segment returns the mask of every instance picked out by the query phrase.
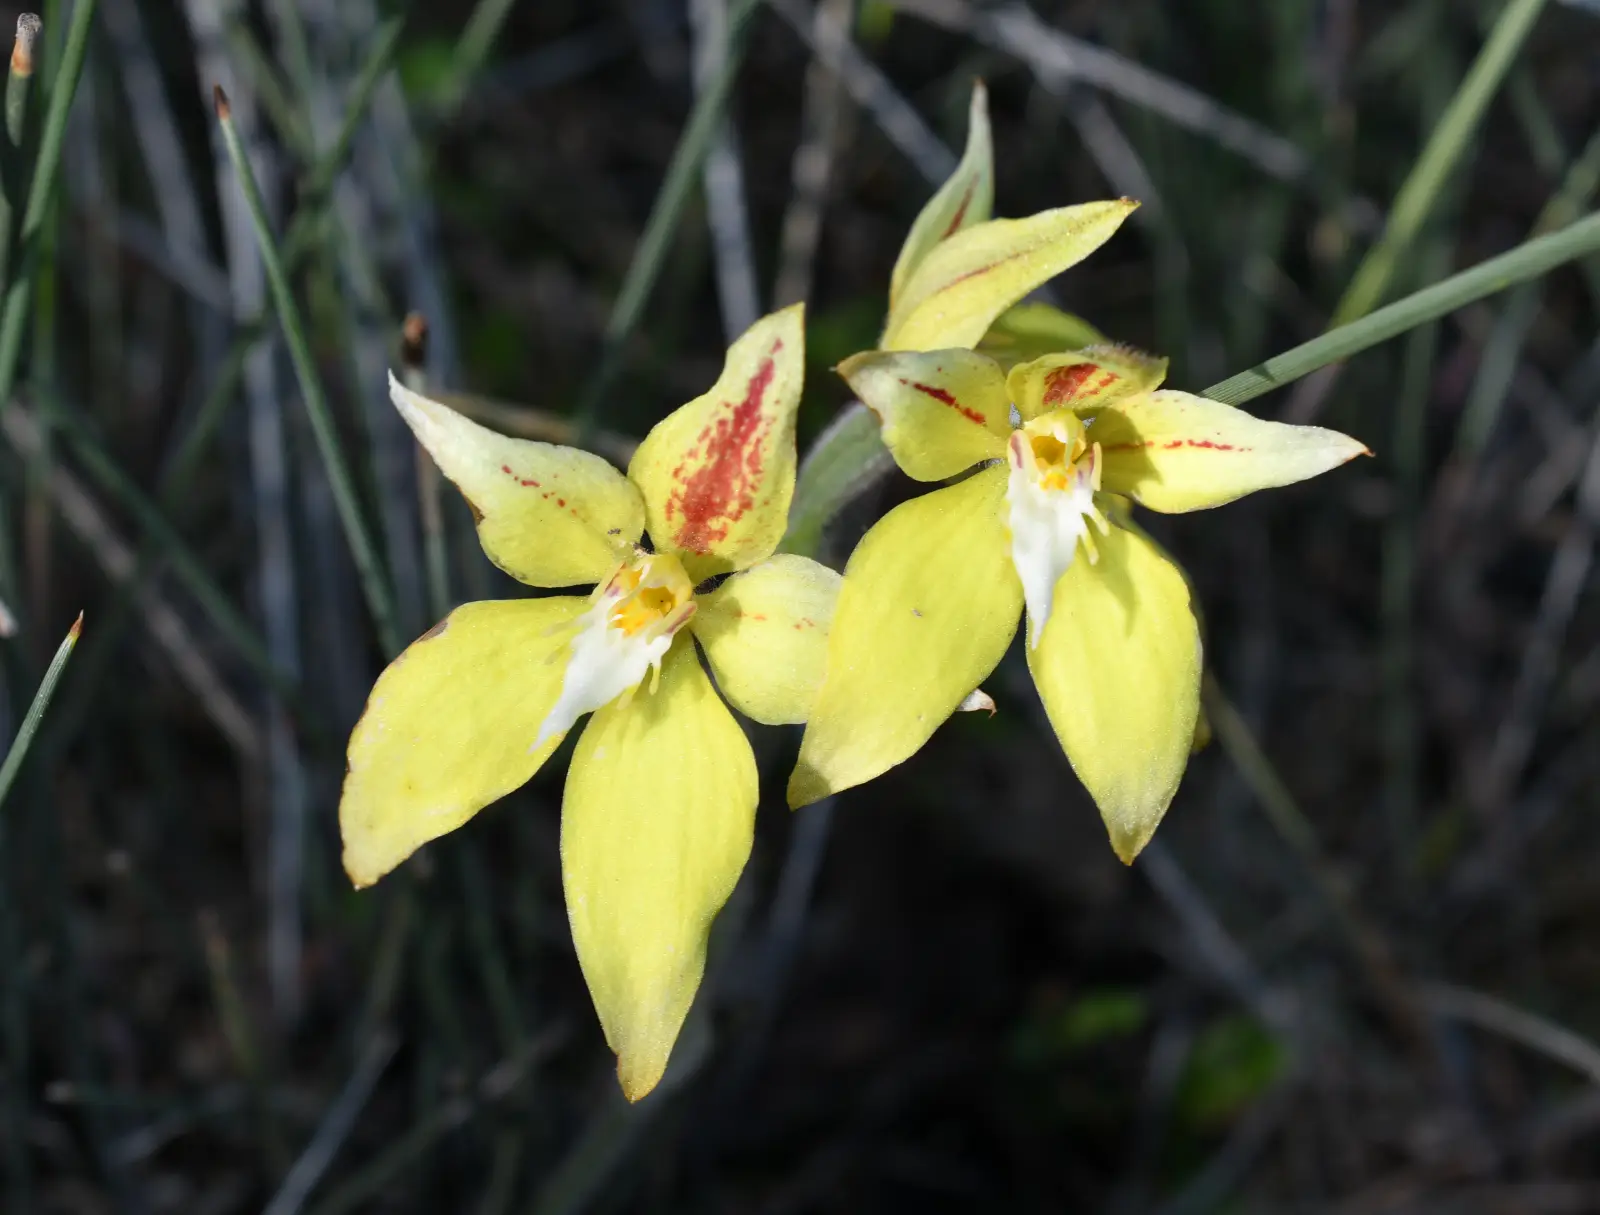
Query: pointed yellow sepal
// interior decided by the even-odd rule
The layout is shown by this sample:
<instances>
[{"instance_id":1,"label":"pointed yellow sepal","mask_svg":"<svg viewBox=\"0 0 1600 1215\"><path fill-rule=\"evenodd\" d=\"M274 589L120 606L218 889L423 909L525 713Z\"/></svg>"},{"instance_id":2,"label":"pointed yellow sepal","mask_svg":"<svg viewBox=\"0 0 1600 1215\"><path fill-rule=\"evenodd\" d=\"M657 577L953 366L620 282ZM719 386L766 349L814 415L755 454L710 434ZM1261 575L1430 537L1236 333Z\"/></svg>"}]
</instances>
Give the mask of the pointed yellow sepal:
<instances>
[{"instance_id":1,"label":"pointed yellow sepal","mask_svg":"<svg viewBox=\"0 0 1600 1215\"><path fill-rule=\"evenodd\" d=\"M1257 490L1291 484L1318 475L1369 451L1359 441L1328 429L1279 423L1257 418L1237 408L1182 392L1160 391L1116 402L1096 414L1091 433L1104 451L1103 489L1128 496L1155 511L1178 513L1219 506Z\"/></svg>"},{"instance_id":2,"label":"pointed yellow sepal","mask_svg":"<svg viewBox=\"0 0 1600 1215\"><path fill-rule=\"evenodd\" d=\"M350 740L347 772L339 811L346 872L357 887L371 885L425 843L458 828L483 807L525 784L561 741L559 734L537 748L532 745L561 688L569 626L587 606L583 597L548 598L464 604L407 649L381 674Z\"/></svg>"},{"instance_id":3,"label":"pointed yellow sepal","mask_svg":"<svg viewBox=\"0 0 1600 1215\"><path fill-rule=\"evenodd\" d=\"M562 813L561 856L568 913L577 955L607 1040L618 1059L618 1079L627 1098L637 1102L658 1084L702 977L711 925L733 889L751 851L758 782L754 757L742 730L714 691L689 638L681 635L663 661L659 686L652 692L641 688L630 703L614 702L596 712L580 737L569 768Z\"/></svg>"},{"instance_id":4,"label":"pointed yellow sepal","mask_svg":"<svg viewBox=\"0 0 1600 1215\"><path fill-rule=\"evenodd\" d=\"M409 390L391 375L391 399L421 444L466 499L475 516L481 545L492 561L512 577L532 586L563 587L599 581L637 541L644 527L644 506L635 487L603 458L575 448L506 437L482 427L444 405Z\"/></svg>"},{"instance_id":5,"label":"pointed yellow sepal","mask_svg":"<svg viewBox=\"0 0 1600 1215\"><path fill-rule=\"evenodd\" d=\"M1022 607L1021 585L1010 559L1002 510L1006 489L1005 469L988 468L954 486L930 493L896 507L871 528L849 559L829 640L827 673L805 733L788 792L790 805L797 808L875 777L914 754L995 668L1016 630Z\"/></svg>"},{"instance_id":6,"label":"pointed yellow sepal","mask_svg":"<svg viewBox=\"0 0 1600 1215\"><path fill-rule=\"evenodd\" d=\"M1002 457L1010 431L1010 403L999 367L993 360L968 350L953 349L921 353L871 351L847 358L837 369L864 405L879 418L881 437L902 470L915 479L926 481L942 480L956 475L982 461Z\"/></svg>"},{"instance_id":7,"label":"pointed yellow sepal","mask_svg":"<svg viewBox=\"0 0 1600 1215\"><path fill-rule=\"evenodd\" d=\"M994 179L992 142L985 85L975 80L970 104L968 138L962 159L952 175L925 206L914 222L901 249L892 273L890 289L891 312L906 283L936 245L960 231L990 219L993 201Z\"/></svg>"},{"instance_id":8,"label":"pointed yellow sepal","mask_svg":"<svg viewBox=\"0 0 1600 1215\"><path fill-rule=\"evenodd\" d=\"M809 717L823 678L829 632L841 583L840 575L810 558L780 553L725 580L717 589L697 599L698 609L690 626L705 651L719 689L733 707L763 725L800 724Z\"/></svg>"},{"instance_id":9,"label":"pointed yellow sepal","mask_svg":"<svg viewBox=\"0 0 1600 1215\"><path fill-rule=\"evenodd\" d=\"M1037 287L1083 259L1111 237L1138 204L1122 198L1046 211L1024 219L991 221L965 229L934 246L908 280L891 313L879 345L887 350L926 350L975 346L1002 312Z\"/></svg>"},{"instance_id":10,"label":"pointed yellow sepal","mask_svg":"<svg viewBox=\"0 0 1600 1215\"><path fill-rule=\"evenodd\" d=\"M1099 808L1116 855L1129 864L1154 834L1179 784L1196 737L1202 652L1198 628L1183 573L1146 538L1116 524L1098 542L1098 562L1075 561L1057 583L1052 613L1035 646L1027 651L1029 666L1051 722L1073 768Z\"/></svg>"},{"instance_id":11,"label":"pointed yellow sepal","mask_svg":"<svg viewBox=\"0 0 1600 1215\"><path fill-rule=\"evenodd\" d=\"M749 567L773 553L783 534L794 486L796 462L794 428L804 375L803 305L797 304L761 319L730 347L721 377L708 393L678 409L651 429L630 463L629 476L643 494L650 535L657 548L677 552L694 580Z\"/></svg>"}]
</instances>

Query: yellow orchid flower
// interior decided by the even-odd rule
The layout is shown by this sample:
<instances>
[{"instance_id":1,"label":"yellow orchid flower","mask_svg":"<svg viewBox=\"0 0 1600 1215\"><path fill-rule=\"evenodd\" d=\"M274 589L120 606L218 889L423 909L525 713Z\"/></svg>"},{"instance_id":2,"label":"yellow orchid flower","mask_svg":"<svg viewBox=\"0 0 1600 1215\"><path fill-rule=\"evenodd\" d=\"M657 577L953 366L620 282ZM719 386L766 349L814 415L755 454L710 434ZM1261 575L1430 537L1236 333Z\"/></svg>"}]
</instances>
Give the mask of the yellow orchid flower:
<instances>
[{"instance_id":1,"label":"yellow orchid flower","mask_svg":"<svg viewBox=\"0 0 1600 1215\"><path fill-rule=\"evenodd\" d=\"M1101 810L1115 852L1129 863L1153 835L1181 779L1196 734L1202 644L1184 574L1130 521L1128 500L1165 513L1216 507L1248 493L1309 478L1366 452L1361 443L1329 430L1269 422L1203 397L1159 389L1166 363L1117 346L1036 358L1011 368L972 350L861 353L838 369L880 421L884 440L902 470L922 482L973 475L899 506L874 525L849 559L829 639L826 672L788 789L795 808L870 779L913 755L996 667L1027 613L1027 660L1048 716L1073 768Z\"/></svg>"},{"instance_id":2,"label":"yellow orchid flower","mask_svg":"<svg viewBox=\"0 0 1600 1215\"><path fill-rule=\"evenodd\" d=\"M715 387L661 421L642 442L625 476L596 455L575 449L503 437L392 381L391 397L420 442L472 505L484 551L504 571L534 587L597 583L592 595L468 603L411 645L380 677L350 740L340 817L346 871L358 888L375 882L415 851L530 779L584 713L593 714L571 757L562 806L561 849L564 889L576 951L628 1098L637 1100L657 1085L703 974L708 932L750 855L757 795L756 765L749 743L700 664L697 641L727 703L760 723L799 723L808 714L819 684L839 575L801 556L772 555L785 528L795 475L794 420L803 378L802 310L797 305L762 319L733 345ZM647 529L654 549L638 547Z\"/></svg>"}]
</instances>

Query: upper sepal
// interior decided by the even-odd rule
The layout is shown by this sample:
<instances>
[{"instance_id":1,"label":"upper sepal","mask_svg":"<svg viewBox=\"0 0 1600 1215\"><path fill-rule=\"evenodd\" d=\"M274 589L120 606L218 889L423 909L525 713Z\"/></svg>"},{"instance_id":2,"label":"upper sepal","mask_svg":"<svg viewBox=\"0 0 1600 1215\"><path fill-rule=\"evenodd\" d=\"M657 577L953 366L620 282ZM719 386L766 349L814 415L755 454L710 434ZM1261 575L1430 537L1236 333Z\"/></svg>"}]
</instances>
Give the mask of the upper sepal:
<instances>
[{"instance_id":1,"label":"upper sepal","mask_svg":"<svg viewBox=\"0 0 1600 1215\"><path fill-rule=\"evenodd\" d=\"M730 347L721 377L708 393L675 411L651 429L630 463L629 476L643 494L650 534L657 548L676 551L695 580L749 566L773 553L785 530L795 479L796 457L794 426L804 375L803 305L798 304L760 319Z\"/></svg>"},{"instance_id":2,"label":"upper sepal","mask_svg":"<svg viewBox=\"0 0 1600 1215\"><path fill-rule=\"evenodd\" d=\"M992 209L994 182L993 156L986 88L980 79L975 81L970 104L968 138L963 156L955 171L923 209L914 222L900 251L891 277L890 296L891 311L909 279L934 247L957 232L989 219Z\"/></svg>"},{"instance_id":3,"label":"upper sepal","mask_svg":"<svg viewBox=\"0 0 1600 1215\"><path fill-rule=\"evenodd\" d=\"M975 346L999 315L1029 292L1089 255L1110 237L1139 204L1126 198L1049 210L1024 219L989 221L963 230L934 246L911 276L891 311L879 345L886 350L924 350Z\"/></svg>"}]
</instances>

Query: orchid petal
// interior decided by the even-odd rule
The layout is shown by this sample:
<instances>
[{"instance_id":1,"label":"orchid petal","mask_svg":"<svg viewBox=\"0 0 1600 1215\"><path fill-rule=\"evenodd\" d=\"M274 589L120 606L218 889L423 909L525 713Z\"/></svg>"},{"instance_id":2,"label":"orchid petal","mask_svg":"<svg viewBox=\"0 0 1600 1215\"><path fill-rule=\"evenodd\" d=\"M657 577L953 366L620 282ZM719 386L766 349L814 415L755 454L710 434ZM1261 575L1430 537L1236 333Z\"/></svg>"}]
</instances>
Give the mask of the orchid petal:
<instances>
[{"instance_id":1,"label":"orchid petal","mask_svg":"<svg viewBox=\"0 0 1600 1215\"><path fill-rule=\"evenodd\" d=\"M511 576L534 587L560 587L596 582L630 549L644 531L644 506L635 487L603 458L574 448L506 437L482 427L440 403L409 390L390 375L390 397L420 443L463 494L476 517L479 539L489 559Z\"/></svg>"},{"instance_id":2,"label":"orchid petal","mask_svg":"<svg viewBox=\"0 0 1600 1215\"><path fill-rule=\"evenodd\" d=\"M840 574L808 558L780 553L743 572L732 575L715 590L697 599L698 608L691 626L705 652L721 692L736 709L764 725L799 724L808 718L822 682L827 652L827 638L841 583Z\"/></svg>"},{"instance_id":3,"label":"orchid petal","mask_svg":"<svg viewBox=\"0 0 1600 1215\"><path fill-rule=\"evenodd\" d=\"M1329 429L1265 421L1231 406L1182 392L1160 391L1118 402L1094 415L1090 433L1104 453L1102 488L1129 496L1154 511L1177 513L1219 506L1257 490L1287 485L1312 477L1369 452L1361 442Z\"/></svg>"},{"instance_id":4,"label":"orchid petal","mask_svg":"<svg viewBox=\"0 0 1600 1215\"><path fill-rule=\"evenodd\" d=\"M935 245L910 278L890 314L879 347L892 350L926 350L973 346L984 336L997 316L1032 290L1085 258L1109 238L1138 204L1124 198L1046 211L1024 219L992 220L966 229Z\"/></svg>"},{"instance_id":5,"label":"orchid petal","mask_svg":"<svg viewBox=\"0 0 1600 1215\"><path fill-rule=\"evenodd\" d=\"M914 222L899 254L891 276L890 295L891 310L908 280L935 246L957 232L990 219L994 186L993 154L987 103L987 91L982 81L975 81L970 104L967 142L962 159L951 176L927 204Z\"/></svg>"},{"instance_id":6,"label":"orchid petal","mask_svg":"<svg viewBox=\"0 0 1600 1215\"><path fill-rule=\"evenodd\" d=\"M901 469L916 480L933 481L952 477L982 461L1003 456L1010 429L1010 406L1001 369L990 359L968 350L954 349L926 353L864 352L845 360L837 369L860 399L879 418L883 440Z\"/></svg>"},{"instance_id":7,"label":"orchid petal","mask_svg":"<svg viewBox=\"0 0 1600 1215\"><path fill-rule=\"evenodd\" d=\"M803 738L798 763L788 785L790 806L798 807L867 781L913 755L995 668L1015 632L1022 605L1022 591L1010 561L1003 510L1007 474L999 467L983 470L959 484L921 496L892 510L869 531L850 557L830 633L826 676Z\"/></svg>"},{"instance_id":8,"label":"orchid petal","mask_svg":"<svg viewBox=\"0 0 1600 1215\"><path fill-rule=\"evenodd\" d=\"M568 629L586 607L582 597L469 603L459 608L403 652L380 676L349 741L348 768L339 809L345 869L356 887L371 885L425 843L460 827L480 809L526 783L562 739L559 732L534 746L541 724L561 689Z\"/></svg>"},{"instance_id":9,"label":"orchid petal","mask_svg":"<svg viewBox=\"0 0 1600 1215\"><path fill-rule=\"evenodd\" d=\"M758 782L753 753L739 725L715 693L687 636L667 654L657 690L600 708L584 730L571 760L562 812L561 857L568 914L578 958L608 1042L617 1057L618 1077L625 1095L636 1102L658 1084L703 975L709 931L745 866L752 844Z\"/></svg>"},{"instance_id":10,"label":"orchid petal","mask_svg":"<svg viewBox=\"0 0 1600 1215\"><path fill-rule=\"evenodd\" d=\"M1048 715L1073 769L1099 807L1116 854L1129 864L1155 832L1181 780L1196 734L1202 647L1187 585L1180 570L1142 535L1115 525L1099 542L1098 563L1074 562L1057 583L1052 615L1026 656Z\"/></svg>"},{"instance_id":11,"label":"orchid petal","mask_svg":"<svg viewBox=\"0 0 1600 1215\"><path fill-rule=\"evenodd\" d=\"M1126 346L1102 345L1082 350L1051 354L1013 368L1007 378L1007 391L1025 422L1055 409L1066 408L1080 412L1153 391L1164 380L1169 360L1148 355Z\"/></svg>"},{"instance_id":12,"label":"orchid petal","mask_svg":"<svg viewBox=\"0 0 1600 1215\"><path fill-rule=\"evenodd\" d=\"M629 476L644 495L650 536L658 549L677 552L695 580L752 565L773 553L785 530L796 468L794 426L804 373L803 307L798 304L761 319L730 347L721 377L708 393L675 411L651 429L630 463Z\"/></svg>"}]
</instances>

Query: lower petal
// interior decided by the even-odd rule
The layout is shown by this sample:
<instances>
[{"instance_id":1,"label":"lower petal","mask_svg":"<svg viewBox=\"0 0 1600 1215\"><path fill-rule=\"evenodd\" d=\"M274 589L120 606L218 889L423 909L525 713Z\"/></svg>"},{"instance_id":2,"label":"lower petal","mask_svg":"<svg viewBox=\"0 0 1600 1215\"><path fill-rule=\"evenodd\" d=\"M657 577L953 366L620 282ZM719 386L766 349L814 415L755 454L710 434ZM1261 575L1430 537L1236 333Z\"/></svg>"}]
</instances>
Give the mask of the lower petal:
<instances>
[{"instance_id":1,"label":"lower petal","mask_svg":"<svg viewBox=\"0 0 1600 1215\"><path fill-rule=\"evenodd\" d=\"M567 629L586 607L582 597L469 603L459 608L403 652L380 676L349 742L348 767L339 812L345 870L358 888L374 883L423 844L458 828L482 808L527 782L561 740L561 732L535 746L541 723L557 698L562 682Z\"/></svg>"},{"instance_id":2,"label":"lower petal","mask_svg":"<svg viewBox=\"0 0 1600 1215\"><path fill-rule=\"evenodd\" d=\"M749 742L701 669L693 642L683 636L665 656L659 688L598 710L580 737L569 771L563 808L561 850L566 902L578 958L608 1042L617 1056L619 1082L630 1100L639 1100L658 1084L703 974L707 942L713 920L733 890L751 851L758 778Z\"/></svg>"},{"instance_id":3,"label":"lower petal","mask_svg":"<svg viewBox=\"0 0 1600 1215\"><path fill-rule=\"evenodd\" d=\"M1101 811L1116 855L1129 864L1154 834L1181 780L1196 735L1202 644L1183 573L1144 536L1116 525L1101 541L1099 563L1075 562L1057 584L1054 611L1027 658L1050 720L1072 766Z\"/></svg>"},{"instance_id":4,"label":"lower petal","mask_svg":"<svg viewBox=\"0 0 1600 1215\"><path fill-rule=\"evenodd\" d=\"M872 527L849 560L830 634L825 678L808 724L789 789L790 805L797 807L867 781L913 755L995 668L1015 632L1022 605L1022 591L1011 562L1003 510L1006 470L989 468L963 482L902 504Z\"/></svg>"}]
</instances>

